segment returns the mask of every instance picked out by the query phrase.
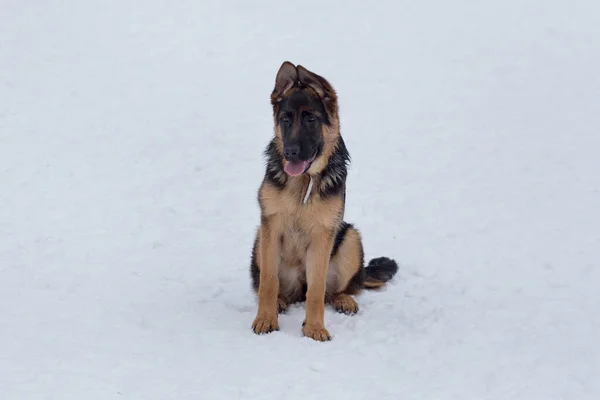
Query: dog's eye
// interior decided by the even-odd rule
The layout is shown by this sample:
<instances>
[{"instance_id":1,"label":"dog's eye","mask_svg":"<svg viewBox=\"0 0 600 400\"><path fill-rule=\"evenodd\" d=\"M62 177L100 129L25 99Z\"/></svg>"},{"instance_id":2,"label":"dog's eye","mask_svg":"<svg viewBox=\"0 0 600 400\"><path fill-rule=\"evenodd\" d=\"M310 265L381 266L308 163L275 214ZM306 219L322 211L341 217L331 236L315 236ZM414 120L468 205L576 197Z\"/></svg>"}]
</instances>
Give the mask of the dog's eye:
<instances>
[{"instance_id":1,"label":"dog's eye","mask_svg":"<svg viewBox=\"0 0 600 400\"><path fill-rule=\"evenodd\" d=\"M316 121L316 117L315 116L311 114L312 115L308 115L306 118L308 122L312 122L311 123Z\"/></svg>"},{"instance_id":2,"label":"dog's eye","mask_svg":"<svg viewBox=\"0 0 600 400\"><path fill-rule=\"evenodd\" d=\"M286 124L290 122L290 120L288 116L287 115L283 115L280 117L280 121L283 123L287 123Z\"/></svg>"}]
</instances>

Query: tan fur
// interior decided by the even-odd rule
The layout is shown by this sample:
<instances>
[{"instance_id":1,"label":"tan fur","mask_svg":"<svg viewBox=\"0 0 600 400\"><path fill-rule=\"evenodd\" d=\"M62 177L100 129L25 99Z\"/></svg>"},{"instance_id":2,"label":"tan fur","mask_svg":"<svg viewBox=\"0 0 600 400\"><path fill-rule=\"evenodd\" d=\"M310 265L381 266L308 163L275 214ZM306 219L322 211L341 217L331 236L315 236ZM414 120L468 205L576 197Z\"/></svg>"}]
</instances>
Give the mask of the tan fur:
<instances>
[{"instance_id":1,"label":"tan fur","mask_svg":"<svg viewBox=\"0 0 600 400\"><path fill-rule=\"evenodd\" d=\"M312 196L306 204L302 204L302 199L307 190L309 178L305 176L291 178L284 189L280 190L267 183L261 187L259 194L264 216L269 222L261 224L259 240L259 263L261 284L259 288L259 308L253 328L262 324L264 333L270 326L277 327L272 321L277 314L277 299L279 286L286 288L285 279L300 279L305 273L309 289L306 295L306 323L303 329L305 335L320 341L329 335L324 326L324 299L330 254L333 242L334 230L340 222L340 210L342 206L342 199L338 196L323 201L317 196ZM281 293L282 298L292 297L290 293ZM279 238L285 234L285 239L281 247ZM342 274L347 281L347 274L345 270ZM284 280L280 285L279 278Z\"/></svg>"},{"instance_id":2,"label":"tan fur","mask_svg":"<svg viewBox=\"0 0 600 400\"><path fill-rule=\"evenodd\" d=\"M315 175L322 171L325 167L331 155L335 149L336 140L339 135L339 123L337 118L332 118L332 123L331 127L325 127L323 130L323 134L325 142L323 156L313 162L313 164L308 172Z\"/></svg>"},{"instance_id":3,"label":"tan fur","mask_svg":"<svg viewBox=\"0 0 600 400\"><path fill-rule=\"evenodd\" d=\"M330 271L334 271L337 275L335 279L336 286L333 292L338 293L346 289L350 280L362 265L361 252L361 239L359 233L354 229L349 229L345 237L344 241L336 255L331 260ZM346 294L356 294L352 292L346 292Z\"/></svg>"},{"instance_id":4,"label":"tan fur","mask_svg":"<svg viewBox=\"0 0 600 400\"><path fill-rule=\"evenodd\" d=\"M376 289L381 288L384 284L384 282L372 280L365 280L364 284L365 288L372 289Z\"/></svg>"},{"instance_id":5,"label":"tan fur","mask_svg":"<svg viewBox=\"0 0 600 400\"><path fill-rule=\"evenodd\" d=\"M332 339L329 333L322 324L311 325L305 324L302 329L304 336L311 338L317 341L327 341Z\"/></svg>"},{"instance_id":6,"label":"tan fur","mask_svg":"<svg viewBox=\"0 0 600 400\"><path fill-rule=\"evenodd\" d=\"M310 244L307 251L306 270L308 289L306 296L306 316L305 325L302 330L304 334L317 340L322 340L323 335L330 339L329 334L324 326L324 312L327 270L329 265L330 254L333 243L333 229L322 226L317 226L310 234Z\"/></svg>"},{"instance_id":7,"label":"tan fur","mask_svg":"<svg viewBox=\"0 0 600 400\"><path fill-rule=\"evenodd\" d=\"M281 191L269 184L264 184L261 188L259 194L266 222L261 223L258 246L260 250L258 263L260 271L259 308L253 327L263 333L278 329L276 313L286 309L290 299L296 298L300 294L288 292L286 288L298 288L297 282L308 283L309 289L306 294L306 320L303 329L303 334L316 340L328 340L330 336L324 325L324 310L326 285L330 284L335 285L333 291L338 293L346 288L350 280L361 265L361 237L355 229L349 229L337 254L330 260L330 254L333 243L335 229L339 223L342 199L337 196L322 201L318 196L312 196L305 206L301 202L308 185L309 177L301 176L290 180L289 184ZM341 312L354 313L359 305L348 294L337 294L332 301L332 305ZM283 242L277 239L284 235ZM265 262L268 258L272 263Z\"/></svg>"},{"instance_id":8,"label":"tan fur","mask_svg":"<svg viewBox=\"0 0 600 400\"><path fill-rule=\"evenodd\" d=\"M355 300L350 296L346 294L339 294L333 298L332 303L333 307L337 310L344 313L349 314L353 314L357 312L359 308Z\"/></svg>"}]
</instances>

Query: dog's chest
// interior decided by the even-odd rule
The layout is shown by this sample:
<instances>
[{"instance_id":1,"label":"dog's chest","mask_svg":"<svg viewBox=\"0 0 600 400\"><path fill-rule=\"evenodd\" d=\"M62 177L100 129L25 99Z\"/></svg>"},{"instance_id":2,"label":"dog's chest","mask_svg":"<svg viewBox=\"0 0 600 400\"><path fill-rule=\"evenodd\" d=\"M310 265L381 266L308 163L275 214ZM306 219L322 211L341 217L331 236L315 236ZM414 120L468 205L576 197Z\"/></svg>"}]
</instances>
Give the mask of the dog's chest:
<instances>
[{"instance_id":1,"label":"dog's chest","mask_svg":"<svg viewBox=\"0 0 600 400\"><path fill-rule=\"evenodd\" d=\"M281 249L282 261L289 266L295 266L304 264L309 243L309 238L307 233L296 224L291 224L284 227L281 237Z\"/></svg>"},{"instance_id":2,"label":"dog's chest","mask_svg":"<svg viewBox=\"0 0 600 400\"><path fill-rule=\"evenodd\" d=\"M309 219L319 207L321 201L315 186L310 187L310 192L308 191L310 182L309 178L302 177L302 179L292 179L284 189L277 189L269 185L263 186L261 193L263 209L266 215L278 215L284 218L293 218L299 220Z\"/></svg>"},{"instance_id":3,"label":"dog's chest","mask_svg":"<svg viewBox=\"0 0 600 400\"><path fill-rule=\"evenodd\" d=\"M308 199L306 203L303 202L308 186L306 181L302 180L295 185L287 188L287 201L282 202L282 208L279 213L282 223L281 235L282 255L282 259L287 265L292 266L300 265L305 263L306 254L310 240L310 235L316 225L321 224L314 212L320 207L320 202L318 194L312 194Z\"/></svg>"},{"instance_id":4,"label":"dog's chest","mask_svg":"<svg viewBox=\"0 0 600 400\"><path fill-rule=\"evenodd\" d=\"M317 178L308 196L306 194L309 187L309 178L290 181L285 188L279 189L269 185L264 185L261 190L260 198L263 215L273 217L282 232L297 231L307 235L311 234L315 228L326 229L335 228L339 222L343 205L339 197L322 198L319 191L319 182Z\"/></svg>"}]
</instances>

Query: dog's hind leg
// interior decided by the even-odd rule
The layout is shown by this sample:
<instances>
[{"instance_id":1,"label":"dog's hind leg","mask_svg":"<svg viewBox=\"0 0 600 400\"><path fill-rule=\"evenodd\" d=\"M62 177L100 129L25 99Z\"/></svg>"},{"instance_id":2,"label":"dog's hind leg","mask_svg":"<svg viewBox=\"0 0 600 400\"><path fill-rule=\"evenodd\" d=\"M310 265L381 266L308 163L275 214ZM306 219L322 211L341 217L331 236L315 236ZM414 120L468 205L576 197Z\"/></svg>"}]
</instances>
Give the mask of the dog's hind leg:
<instances>
[{"instance_id":1,"label":"dog's hind leg","mask_svg":"<svg viewBox=\"0 0 600 400\"><path fill-rule=\"evenodd\" d=\"M384 256L370 260L368 265L364 268L364 253L359 232L350 224L344 222L337 233L327 276L327 294L326 298L337 311L347 314L355 314L358 310L358 303L350 296L359 294L364 289L376 289L381 287L397 273L398 267L397 262Z\"/></svg>"},{"instance_id":2,"label":"dog's hind leg","mask_svg":"<svg viewBox=\"0 0 600 400\"><path fill-rule=\"evenodd\" d=\"M338 231L335 240L327 276L327 294L326 298L331 305L339 312L347 314L353 314L357 312L359 308L357 303L352 296L360 293L364 287L365 277L365 269L363 268L364 256L361 238L359 232L350 224L344 222Z\"/></svg>"}]
</instances>

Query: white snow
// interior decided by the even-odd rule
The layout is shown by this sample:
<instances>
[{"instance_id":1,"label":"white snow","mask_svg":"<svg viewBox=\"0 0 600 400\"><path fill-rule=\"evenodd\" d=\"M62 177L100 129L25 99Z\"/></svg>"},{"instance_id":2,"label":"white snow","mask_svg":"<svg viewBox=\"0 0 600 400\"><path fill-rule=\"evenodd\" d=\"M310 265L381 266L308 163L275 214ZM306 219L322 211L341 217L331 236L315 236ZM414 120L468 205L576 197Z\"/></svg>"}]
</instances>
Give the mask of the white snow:
<instances>
[{"instance_id":1,"label":"white snow","mask_svg":"<svg viewBox=\"0 0 600 400\"><path fill-rule=\"evenodd\" d=\"M0 396L1 400L190 399L600 399L600 3L592 0L575 2L508 0L496 2L446 1L390 2L96 1L2 1L0 8ZM256 311L248 270L250 251L259 216L256 193L264 171L262 152L273 132L269 97L278 67L288 59L327 77L339 92L343 134L351 154L346 219L361 229L368 259L385 254L400 262L399 276L383 291L359 295L360 313L351 318L326 309L326 324L334 340L320 344L300 335L305 307L298 305L280 319L281 331L258 337L249 330Z\"/></svg>"}]
</instances>

